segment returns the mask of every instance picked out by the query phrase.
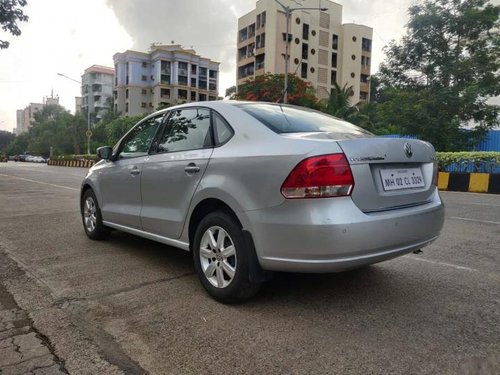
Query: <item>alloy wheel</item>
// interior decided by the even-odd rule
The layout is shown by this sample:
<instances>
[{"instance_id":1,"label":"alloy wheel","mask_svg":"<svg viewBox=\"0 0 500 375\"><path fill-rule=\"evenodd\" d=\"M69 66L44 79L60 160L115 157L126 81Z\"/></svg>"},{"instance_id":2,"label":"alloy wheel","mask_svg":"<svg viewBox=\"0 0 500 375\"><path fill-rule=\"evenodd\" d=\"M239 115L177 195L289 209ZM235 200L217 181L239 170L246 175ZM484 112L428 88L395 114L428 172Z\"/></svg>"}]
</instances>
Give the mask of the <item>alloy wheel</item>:
<instances>
[{"instance_id":1,"label":"alloy wheel","mask_svg":"<svg viewBox=\"0 0 500 375\"><path fill-rule=\"evenodd\" d=\"M86 228L88 232L92 232L95 230L97 222L96 205L92 197L88 197L85 201L83 209L85 228Z\"/></svg>"},{"instance_id":2,"label":"alloy wheel","mask_svg":"<svg viewBox=\"0 0 500 375\"><path fill-rule=\"evenodd\" d=\"M218 288L225 288L231 283L235 276L236 272L237 262L235 249L233 241L227 232L222 227L216 226L212 226L205 231L200 242L200 250L199 254L201 267L205 277L212 285Z\"/></svg>"}]
</instances>

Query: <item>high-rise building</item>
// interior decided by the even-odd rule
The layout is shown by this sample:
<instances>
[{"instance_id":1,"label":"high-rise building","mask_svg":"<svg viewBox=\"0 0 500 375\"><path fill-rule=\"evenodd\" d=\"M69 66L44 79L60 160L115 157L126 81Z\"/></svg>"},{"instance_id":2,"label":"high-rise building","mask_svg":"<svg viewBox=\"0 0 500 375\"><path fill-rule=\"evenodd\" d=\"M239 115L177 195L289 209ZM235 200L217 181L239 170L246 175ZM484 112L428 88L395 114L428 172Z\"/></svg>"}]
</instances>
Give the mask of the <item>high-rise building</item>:
<instances>
[{"instance_id":1,"label":"high-rise building","mask_svg":"<svg viewBox=\"0 0 500 375\"><path fill-rule=\"evenodd\" d=\"M129 50L113 55L116 70L114 100L115 112L129 116L146 113L150 113L159 108L186 102L217 100L218 93L219 63L200 56L193 49L184 49L179 45L152 45L147 53Z\"/></svg>"},{"instance_id":2,"label":"high-rise building","mask_svg":"<svg viewBox=\"0 0 500 375\"><path fill-rule=\"evenodd\" d=\"M327 98L335 82L341 86L352 86L354 94L351 99L352 105L362 101L369 101L372 39L373 29L367 26L350 23L342 24L342 5L326 0L281 0L282 5L294 8L290 15L288 40L289 48L289 73L295 73L304 80L309 81L316 90L317 97L321 99ZM237 84L240 85L250 78L266 73L285 73L286 37L286 12L275 0L257 0L256 9L238 19L237 52ZM315 8L302 10L299 8Z\"/></svg>"},{"instance_id":3,"label":"high-rise building","mask_svg":"<svg viewBox=\"0 0 500 375\"><path fill-rule=\"evenodd\" d=\"M85 73L81 76L82 80L82 85L81 89L82 95L81 110L85 113L90 110L90 119L92 123L96 123L110 110L112 110L113 100L113 81L115 72L113 68L97 65L92 65L83 72Z\"/></svg>"}]
</instances>

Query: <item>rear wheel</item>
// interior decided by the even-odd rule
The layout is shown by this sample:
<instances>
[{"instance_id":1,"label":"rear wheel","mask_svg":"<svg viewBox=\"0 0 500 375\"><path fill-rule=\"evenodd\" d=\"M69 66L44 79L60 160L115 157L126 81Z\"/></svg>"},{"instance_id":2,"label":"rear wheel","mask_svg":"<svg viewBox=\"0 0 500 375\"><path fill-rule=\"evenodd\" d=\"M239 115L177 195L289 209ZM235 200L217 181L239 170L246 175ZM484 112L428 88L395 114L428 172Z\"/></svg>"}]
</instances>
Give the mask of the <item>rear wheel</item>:
<instances>
[{"instance_id":1,"label":"rear wheel","mask_svg":"<svg viewBox=\"0 0 500 375\"><path fill-rule=\"evenodd\" d=\"M244 240L242 230L233 218L227 213L218 211L208 214L199 224L194 237L193 248L194 265L202 285L213 298L224 303L235 303L252 297L259 289L261 284L250 280L251 267L253 263L251 257L255 256Z\"/></svg>"},{"instance_id":2,"label":"rear wheel","mask_svg":"<svg viewBox=\"0 0 500 375\"><path fill-rule=\"evenodd\" d=\"M82 220L85 232L90 239L97 240L108 239L111 229L103 225L101 212L94 192L89 188L84 194L82 198L81 206L81 210Z\"/></svg>"}]
</instances>

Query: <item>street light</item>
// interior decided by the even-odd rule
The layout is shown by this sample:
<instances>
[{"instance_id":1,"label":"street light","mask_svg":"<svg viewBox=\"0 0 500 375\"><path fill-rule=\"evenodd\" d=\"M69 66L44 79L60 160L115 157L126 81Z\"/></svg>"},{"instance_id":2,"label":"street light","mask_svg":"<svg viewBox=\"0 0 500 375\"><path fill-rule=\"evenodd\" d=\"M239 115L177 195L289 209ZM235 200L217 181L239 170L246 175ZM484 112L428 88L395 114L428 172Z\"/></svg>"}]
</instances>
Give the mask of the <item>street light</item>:
<instances>
[{"instance_id":1,"label":"street light","mask_svg":"<svg viewBox=\"0 0 500 375\"><path fill-rule=\"evenodd\" d=\"M285 73L284 86L283 103L287 103L288 78L288 71L289 49L289 23L290 17L292 12L298 10L314 10L327 11L329 8L303 7L291 8L288 6L283 5L280 1L276 0L274 1L279 4L285 12L286 20L286 30L285 41L286 45L285 54Z\"/></svg>"},{"instance_id":2,"label":"street light","mask_svg":"<svg viewBox=\"0 0 500 375\"><path fill-rule=\"evenodd\" d=\"M87 125L88 125L86 134L87 136L87 155L90 155L90 143L91 133L90 114L90 107L88 101L87 103ZM80 81L67 76L61 73L57 73L57 75L58 75L65 78L80 84L80 86L82 86L82 82Z\"/></svg>"}]
</instances>

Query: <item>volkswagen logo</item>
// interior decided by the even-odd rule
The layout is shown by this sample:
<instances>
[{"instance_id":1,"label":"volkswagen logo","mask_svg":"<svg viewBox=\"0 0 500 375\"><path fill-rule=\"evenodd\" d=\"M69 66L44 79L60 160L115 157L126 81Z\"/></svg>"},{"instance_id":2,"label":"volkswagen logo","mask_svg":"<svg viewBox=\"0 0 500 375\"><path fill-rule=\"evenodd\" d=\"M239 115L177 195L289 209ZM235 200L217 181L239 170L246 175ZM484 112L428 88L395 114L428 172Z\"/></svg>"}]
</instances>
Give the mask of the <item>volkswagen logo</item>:
<instances>
[{"instance_id":1,"label":"volkswagen logo","mask_svg":"<svg viewBox=\"0 0 500 375\"><path fill-rule=\"evenodd\" d=\"M407 142L405 142L403 146L404 151L407 157L410 158L412 157L413 153L411 144L410 144Z\"/></svg>"}]
</instances>

